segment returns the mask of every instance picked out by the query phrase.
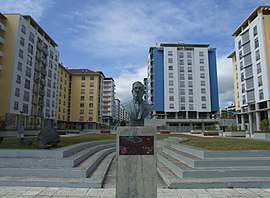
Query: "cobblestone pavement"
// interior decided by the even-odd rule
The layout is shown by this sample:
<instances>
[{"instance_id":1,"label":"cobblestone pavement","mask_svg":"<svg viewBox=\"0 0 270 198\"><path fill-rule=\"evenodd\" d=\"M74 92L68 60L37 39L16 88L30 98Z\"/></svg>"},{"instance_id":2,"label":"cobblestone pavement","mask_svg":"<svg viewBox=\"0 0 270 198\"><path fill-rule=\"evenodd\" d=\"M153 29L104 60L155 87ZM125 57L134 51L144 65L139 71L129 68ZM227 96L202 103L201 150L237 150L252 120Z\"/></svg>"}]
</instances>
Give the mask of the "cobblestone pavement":
<instances>
[{"instance_id":1,"label":"cobblestone pavement","mask_svg":"<svg viewBox=\"0 0 270 198\"><path fill-rule=\"evenodd\" d=\"M78 198L82 197L95 198L110 198L115 197L115 188L96 189L90 188L71 188L41 187L0 187L0 198L44 198L48 197L55 198ZM259 197L270 198L270 189L258 188L236 188L232 189L228 188L221 188L217 189L158 189L158 198L233 198L252 198Z\"/></svg>"}]
</instances>

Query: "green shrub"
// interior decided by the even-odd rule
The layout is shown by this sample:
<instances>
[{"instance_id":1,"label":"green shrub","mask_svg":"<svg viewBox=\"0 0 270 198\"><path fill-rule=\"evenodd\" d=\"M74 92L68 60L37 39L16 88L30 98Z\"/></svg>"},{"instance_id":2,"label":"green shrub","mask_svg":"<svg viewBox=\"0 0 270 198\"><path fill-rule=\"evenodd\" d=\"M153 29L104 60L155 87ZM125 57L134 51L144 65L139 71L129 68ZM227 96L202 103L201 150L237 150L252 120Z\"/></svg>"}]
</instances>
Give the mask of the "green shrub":
<instances>
[{"instance_id":1,"label":"green shrub","mask_svg":"<svg viewBox=\"0 0 270 198\"><path fill-rule=\"evenodd\" d=\"M167 124L165 124L159 127L161 130L168 130L169 128Z\"/></svg>"},{"instance_id":2,"label":"green shrub","mask_svg":"<svg viewBox=\"0 0 270 198\"><path fill-rule=\"evenodd\" d=\"M265 119L261 121L260 124L260 129L263 130L270 130L270 120L266 119Z\"/></svg>"},{"instance_id":3,"label":"green shrub","mask_svg":"<svg viewBox=\"0 0 270 198\"><path fill-rule=\"evenodd\" d=\"M229 130L233 130L234 131L238 130L238 129L237 125L234 124L229 126Z\"/></svg>"},{"instance_id":4,"label":"green shrub","mask_svg":"<svg viewBox=\"0 0 270 198\"><path fill-rule=\"evenodd\" d=\"M5 130L6 128L6 123L4 117L0 117L0 130Z\"/></svg>"}]
</instances>

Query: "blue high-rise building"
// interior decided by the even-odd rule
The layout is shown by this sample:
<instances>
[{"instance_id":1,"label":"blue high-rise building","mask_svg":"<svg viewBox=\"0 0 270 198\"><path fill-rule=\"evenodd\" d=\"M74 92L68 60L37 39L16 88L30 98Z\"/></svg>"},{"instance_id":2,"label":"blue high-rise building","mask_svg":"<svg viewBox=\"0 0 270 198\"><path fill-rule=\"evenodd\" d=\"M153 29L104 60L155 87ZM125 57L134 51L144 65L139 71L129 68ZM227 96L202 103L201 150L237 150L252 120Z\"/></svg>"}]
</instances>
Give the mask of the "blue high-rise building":
<instances>
[{"instance_id":1,"label":"blue high-rise building","mask_svg":"<svg viewBox=\"0 0 270 198\"><path fill-rule=\"evenodd\" d=\"M207 125L219 122L215 118L215 114L219 109L218 87L216 57L216 50L213 48L209 48L208 44L161 43L160 46L150 47L149 51L148 62L147 93L147 99L149 103L153 105L154 110L153 114L153 118L163 120L162 122L170 125L178 131L185 131L195 127L203 128Z\"/></svg>"}]
</instances>

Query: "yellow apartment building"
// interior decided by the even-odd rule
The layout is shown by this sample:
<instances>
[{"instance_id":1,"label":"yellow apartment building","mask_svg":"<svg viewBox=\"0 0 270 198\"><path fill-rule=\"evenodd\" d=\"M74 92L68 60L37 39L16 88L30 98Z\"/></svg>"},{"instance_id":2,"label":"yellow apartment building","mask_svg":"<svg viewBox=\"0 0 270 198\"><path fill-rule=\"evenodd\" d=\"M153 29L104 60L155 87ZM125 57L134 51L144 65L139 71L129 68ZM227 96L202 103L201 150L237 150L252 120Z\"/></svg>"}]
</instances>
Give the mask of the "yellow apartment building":
<instances>
[{"instance_id":1,"label":"yellow apartment building","mask_svg":"<svg viewBox=\"0 0 270 198\"><path fill-rule=\"evenodd\" d=\"M24 126L24 128L35 129L40 128L44 124L52 123L56 118L56 98L58 66L59 53L56 49L57 45L54 41L31 16L16 14L0 14L0 102L0 116L6 120L7 128L10 129L15 129L19 126ZM18 122L20 116L21 123Z\"/></svg>"}]
</instances>

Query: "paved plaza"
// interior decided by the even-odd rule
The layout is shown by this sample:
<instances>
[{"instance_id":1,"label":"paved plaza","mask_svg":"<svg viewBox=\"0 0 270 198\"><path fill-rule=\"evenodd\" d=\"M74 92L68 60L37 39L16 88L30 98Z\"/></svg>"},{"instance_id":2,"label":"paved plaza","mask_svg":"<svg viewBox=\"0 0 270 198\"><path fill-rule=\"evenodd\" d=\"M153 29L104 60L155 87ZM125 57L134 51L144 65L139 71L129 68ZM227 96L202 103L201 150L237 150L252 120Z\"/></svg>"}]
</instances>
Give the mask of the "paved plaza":
<instances>
[{"instance_id":1,"label":"paved plaza","mask_svg":"<svg viewBox=\"0 0 270 198\"><path fill-rule=\"evenodd\" d=\"M95 198L110 198L115 197L115 188L96 189L90 188L67 188L45 187L6 187L2 186L4 187L0 187L0 197L3 198L44 198L48 197L57 198L78 198L82 197ZM232 189L228 188L221 188L217 189L158 189L158 198L232 198L245 198L266 197L270 198L270 189L256 188L236 188Z\"/></svg>"}]
</instances>

